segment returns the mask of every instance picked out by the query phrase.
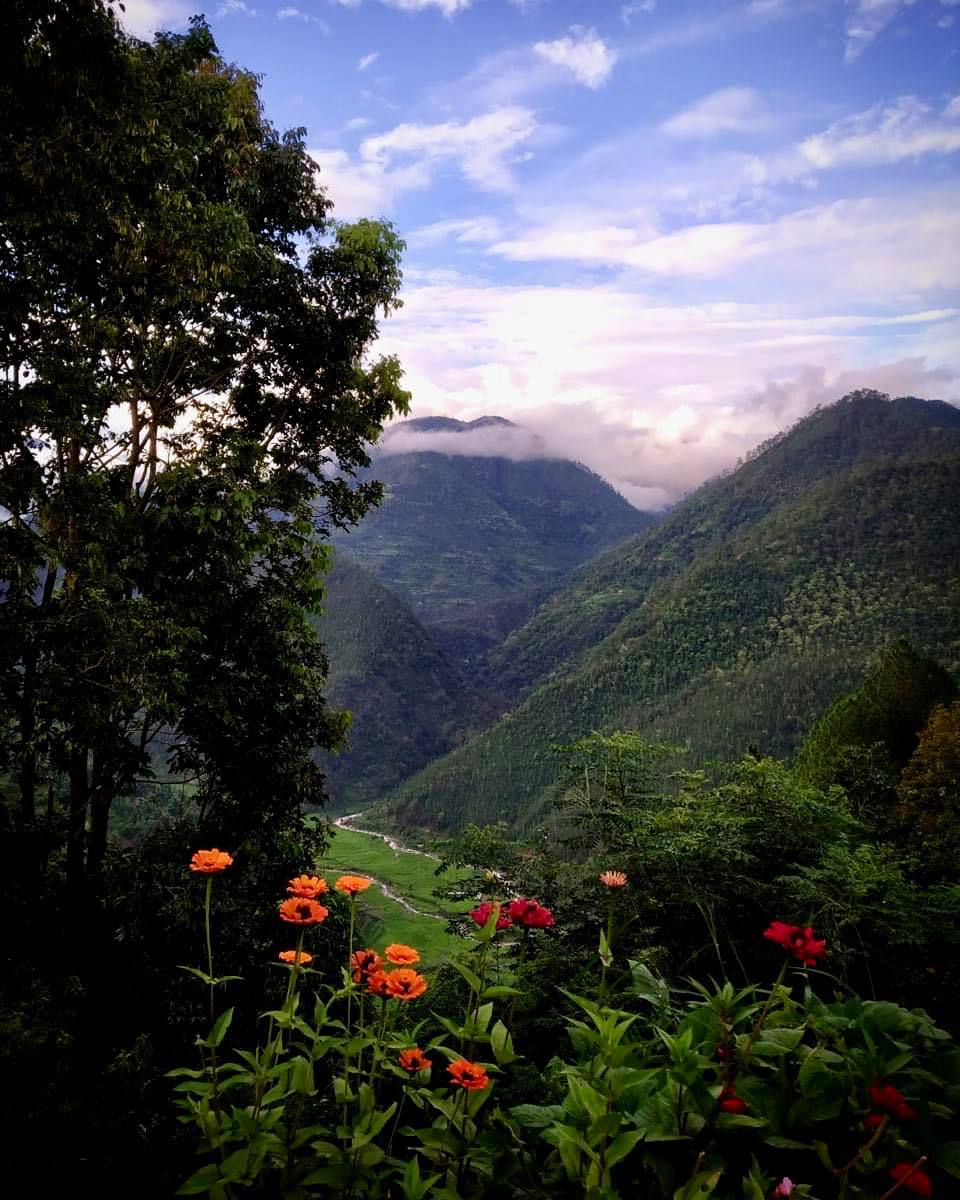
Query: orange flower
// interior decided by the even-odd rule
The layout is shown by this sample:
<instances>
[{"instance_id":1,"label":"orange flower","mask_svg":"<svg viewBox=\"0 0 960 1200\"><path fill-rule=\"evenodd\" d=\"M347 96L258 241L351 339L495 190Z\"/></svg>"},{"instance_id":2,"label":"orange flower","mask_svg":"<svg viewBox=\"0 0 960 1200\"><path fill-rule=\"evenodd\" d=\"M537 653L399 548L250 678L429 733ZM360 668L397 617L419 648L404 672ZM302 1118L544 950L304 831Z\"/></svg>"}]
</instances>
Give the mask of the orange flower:
<instances>
[{"instance_id":1,"label":"orange flower","mask_svg":"<svg viewBox=\"0 0 960 1200\"><path fill-rule=\"evenodd\" d=\"M370 948L354 951L351 960L353 982L359 983L373 974L380 971L382 961L378 953Z\"/></svg>"},{"instance_id":2,"label":"orange flower","mask_svg":"<svg viewBox=\"0 0 960 1200\"><path fill-rule=\"evenodd\" d=\"M618 871L605 871L599 875L599 881L609 888L620 888L626 886L628 881L625 873Z\"/></svg>"},{"instance_id":3,"label":"orange flower","mask_svg":"<svg viewBox=\"0 0 960 1200\"><path fill-rule=\"evenodd\" d=\"M287 887L287 892L296 897L314 899L318 896L328 891L328 885L323 878L316 876L301 875L295 878L291 879Z\"/></svg>"},{"instance_id":4,"label":"orange flower","mask_svg":"<svg viewBox=\"0 0 960 1200\"><path fill-rule=\"evenodd\" d=\"M403 968L385 974L390 997L400 1000L412 1000L422 995L427 989L426 980L414 970Z\"/></svg>"},{"instance_id":5,"label":"orange flower","mask_svg":"<svg viewBox=\"0 0 960 1200\"><path fill-rule=\"evenodd\" d=\"M392 944L386 947L385 953L388 960L395 965L406 966L418 962L420 958L419 952L412 947L402 944Z\"/></svg>"},{"instance_id":6,"label":"orange flower","mask_svg":"<svg viewBox=\"0 0 960 1200\"><path fill-rule=\"evenodd\" d=\"M335 889L343 894L353 896L364 891L371 886L372 881L363 877L351 875L344 875L337 880L334 885Z\"/></svg>"},{"instance_id":7,"label":"orange flower","mask_svg":"<svg viewBox=\"0 0 960 1200\"><path fill-rule=\"evenodd\" d=\"M288 950L279 952L278 959L283 962L290 964L307 965L313 960L313 956L305 951Z\"/></svg>"},{"instance_id":8,"label":"orange flower","mask_svg":"<svg viewBox=\"0 0 960 1200\"><path fill-rule=\"evenodd\" d=\"M471 1090L482 1090L487 1087L490 1081L486 1071L481 1065L461 1059L454 1062L446 1068L451 1077L451 1086L456 1086Z\"/></svg>"},{"instance_id":9,"label":"orange flower","mask_svg":"<svg viewBox=\"0 0 960 1200\"><path fill-rule=\"evenodd\" d=\"M431 1061L417 1046L400 1052L398 1059L400 1067L411 1073L432 1069Z\"/></svg>"},{"instance_id":10,"label":"orange flower","mask_svg":"<svg viewBox=\"0 0 960 1200\"><path fill-rule=\"evenodd\" d=\"M219 873L233 864L232 855L215 848L210 850L198 850L191 858L190 867L191 871L207 874Z\"/></svg>"},{"instance_id":11,"label":"orange flower","mask_svg":"<svg viewBox=\"0 0 960 1200\"><path fill-rule=\"evenodd\" d=\"M367 979L367 991L372 994L384 998L389 998L391 995L387 973L381 970L376 970L369 975Z\"/></svg>"},{"instance_id":12,"label":"orange flower","mask_svg":"<svg viewBox=\"0 0 960 1200\"><path fill-rule=\"evenodd\" d=\"M329 910L321 905L313 899L301 897L293 897L282 902L279 907L279 916L286 922L302 926L308 926L318 924L327 918Z\"/></svg>"}]
</instances>

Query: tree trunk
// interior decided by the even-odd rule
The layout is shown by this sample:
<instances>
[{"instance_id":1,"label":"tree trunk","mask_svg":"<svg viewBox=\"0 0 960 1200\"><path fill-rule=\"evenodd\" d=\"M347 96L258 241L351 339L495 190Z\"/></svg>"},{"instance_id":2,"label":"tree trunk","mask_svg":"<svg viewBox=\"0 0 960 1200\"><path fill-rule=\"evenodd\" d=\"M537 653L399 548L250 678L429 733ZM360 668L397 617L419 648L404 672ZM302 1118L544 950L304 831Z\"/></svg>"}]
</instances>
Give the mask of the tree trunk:
<instances>
[{"instance_id":1,"label":"tree trunk","mask_svg":"<svg viewBox=\"0 0 960 1200\"><path fill-rule=\"evenodd\" d=\"M109 812L113 797L113 790L110 778L103 778L103 773L98 770L95 755L93 772L94 784L90 800L90 829L88 841L86 868L88 876L100 870L106 854Z\"/></svg>"},{"instance_id":2,"label":"tree trunk","mask_svg":"<svg viewBox=\"0 0 960 1200\"><path fill-rule=\"evenodd\" d=\"M85 828L89 795L87 747L73 747L70 755L68 771L69 783L69 818L68 822L66 867L69 880L73 883L79 883L84 873Z\"/></svg>"}]
</instances>

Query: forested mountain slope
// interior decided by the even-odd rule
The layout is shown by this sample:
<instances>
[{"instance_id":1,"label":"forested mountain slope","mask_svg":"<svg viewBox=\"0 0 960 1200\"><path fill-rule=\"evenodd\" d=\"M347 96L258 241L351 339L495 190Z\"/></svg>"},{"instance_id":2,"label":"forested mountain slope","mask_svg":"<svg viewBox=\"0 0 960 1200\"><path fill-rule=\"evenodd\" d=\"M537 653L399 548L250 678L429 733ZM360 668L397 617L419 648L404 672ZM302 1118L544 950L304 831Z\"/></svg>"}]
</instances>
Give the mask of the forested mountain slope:
<instances>
[{"instance_id":1,"label":"forested mountain slope","mask_svg":"<svg viewBox=\"0 0 960 1200\"><path fill-rule=\"evenodd\" d=\"M327 580L323 615L312 619L322 638L330 665L327 694L330 705L353 712L349 750L319 756L335 808L345 811L367 804L432 759L459 744L481 705L449 662L426 635L407 606L341 550L336 552Z\"/></svg>"},{"instance_id":2,"label":"forested mountain slope","mask_svg":"<svg viewBox=\"0 0 960 1200\"><path fill-rule=\"evenodd\" d=\"M409 604L416 617L454 661L470 662L521 623L570 571L611 545L652 524L654 516L638 511L605 481L579 464L556 458L513 459L494 455L477 456L422 450L394 454L388 437L368 474L386 485L385 502L351 531L334 535L335 541ZM480 428L516 428L500 418L483 418L469 424L446 418L425 418L394 425L392 432L470 436Z\"/></svg>"},{"instance_id":3,"label":"forested mountain slope","mask_svg":"<svg viewBox=\"0 0 960 1200\"><path fill-rule=\"evenodd\" d=\"M643 605L651 589L682 571L701 554L721 545L731 534L755 522L791 498L800 496L812 485L858 463L890 457L900 461L935 454L952 445L960 449L960 410L945 403L908 397L891 400L877 392L860 391L812 414L762 446L735 471L706 483L655 526L586 564L521 627L487 655L485 679L514 701L556 669L571 670L588 649L614 630L627 614Z\"/></svg>"},{"instance_id":4,"label":"forested mountain slope","mask_svg":"<svg viewBox=\"0 0 960 1200\"><path fill-rule=\"evenodd\" d=\"M498 723L406 782L387 805L388 818L402 824L456 828L465 822L504 818L522 827L543 812L555 770L550 745L599 729L628 728L693 746L704 757L737 755L750 745L777 755L793 750L815 717L840 693L858 684L878 653L895 638L906 638L956 672L960 664L960 413L948 406L859 394L815 415L726 478L706 486L656 528L589 568L547 606L556 621L545 621L543 611L512 641L516 647L542 644L546 667L560 666Z\"/></svg>"}]
</instances>

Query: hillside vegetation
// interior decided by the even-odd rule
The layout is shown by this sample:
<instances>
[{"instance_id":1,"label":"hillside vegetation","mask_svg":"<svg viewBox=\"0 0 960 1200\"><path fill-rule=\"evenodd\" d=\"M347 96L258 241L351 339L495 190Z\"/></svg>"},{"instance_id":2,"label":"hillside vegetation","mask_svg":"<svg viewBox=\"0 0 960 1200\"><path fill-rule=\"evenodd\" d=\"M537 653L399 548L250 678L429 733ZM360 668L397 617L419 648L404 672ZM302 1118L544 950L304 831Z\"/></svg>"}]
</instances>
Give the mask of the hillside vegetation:
<instances>
[{"instance_id":1,"label":"hillside vegetation","mask_svg":"<svg viewBox=\"0 0 960 1200\"><path fill-rule=\"evenodd\" d=\"M704 487L649 533L602 557L555 597L491 659L491 672L511 660L504 684L526 697L498 723L403 784L385 807L386 819L401 825L457 829L465 822L502 819L522 828L537 820L549 799L557 767L549 746L598 730L624 728L694 746L700 759L735 756L751 745L773 755L794 750L815 717L839 694L858 684L880 651L896 638L907 638L956 672L960 656L960 412L946 405L859 392L806 419L731 475Z\"/></svg>"},{"instance_id":2,"label":"hillside vegetation","mask_svg":"<svg viewBox=\"0 0 960 1200\"><path fill-rule=\"evenodd\" d=\"M476 710L483 708L454 668L426 634L406 604L340 550L326 576L323 613L312 620L324 644L330 666L326 695L332 706L349 710L353 714L346 747L336 753L318 754L335 809L344 812L364 806L433 759L461 742Z\"/></svg>"},{"instance_id":3,"label":"hillside vegetation","mask_svg":"<svg viewBox=\"0 0 960 1200\"><path fill-rule=\"evenodd\" d=\"M333 540L409 604L418 620L454 661L472 661L523 621L568 573L606 548L650 525L655 518L634 508L604 480L577 463L551 458L514 461L504 457L479 457L425 451L380 454L367 474L385 484L385 501L352 531L336 533ZM447 433L469 428L459 422L429 418L393 427Z\"/></svg>"}]
</instances>

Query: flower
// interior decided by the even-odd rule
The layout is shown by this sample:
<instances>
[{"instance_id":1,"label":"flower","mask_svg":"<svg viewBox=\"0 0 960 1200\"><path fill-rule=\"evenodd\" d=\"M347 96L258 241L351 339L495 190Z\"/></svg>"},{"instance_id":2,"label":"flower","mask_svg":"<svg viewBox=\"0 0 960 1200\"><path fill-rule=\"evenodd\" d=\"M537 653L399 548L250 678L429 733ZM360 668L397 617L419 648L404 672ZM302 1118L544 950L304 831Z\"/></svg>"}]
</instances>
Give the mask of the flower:
<instances>
[{"instance_id":1,"label":"flower","mask_svg":"<svg viewBox=\"0 0 960 1200\"><path fill-rule=\"evenodd\" d=\"M432 1069L432 1062L417 1046L400 1052L398 1061L401 1068L411 1073Z\"/></svg>"},{"instance_id":2,"label":"flower","mask_svg":"<svg viewBox=\"0 0 960 1200\"><path fill-rule=\"evenodd\" d=\"M913 1121L918 1115L918 1110L906 1102L904 1095L893 1084L884 1084L877 1082L872 1085L869 1090L871 1104L876 1108L885 1109L895 1116L904 1121Z\"/></svg>"},{"instance_id":3,"label":"flower","mask_svg":"<svg viewBox=\"0 0 960 1200\"><path fill-rule=\"evenodd\" d=\"M715 1051L715 1055L720 1061L725 1061L731 1058L731 1051L729 1047L720 1044Z\"/></svg>"},{"instance_id":4,"label":"flower","mask_svg":"<svg viewBox=\"0 0 960 1200\"><path fill-rule=\"evenodd\" d=\"M414 970L406 968L402 968L385 974L389 996L401 1000L412 1000L422 995L427 989L426 980Z\"/></svg>"},{"instance_id":5,"label":"flower","mask_svg":"<svg viewBox=\"0 0 960 1200\"><path fill-rule=\"evenodd\" d=\"M511 926L512 922L509 916L502 912L499 902L484 901L476 909L470 910L469 915L480 928L484 928L495 910L498 914L496 924L496 930L501 930Z\"/></svg>"},{"instance_id":6,"label":"flower","mask_svg":"<svg viewBox=\"0 0 960 1200\"><path fill-rule=\"evenodd\" d=\"M599 881L607 887L612 889L619 888L626 886L628 881L626 873L618 871L605 871L599 875Z\"/></svg>"},{"instance_id":7,"label":"flower","mask_svg":"<svg viewBox=\"0 0 960 1200\"><path fill-rule=\"evenodd\" d=\"M323 878L316 876L301 875L290 880L286 890L293 896L312 899L328 891L328 885Z\"/></svg>"},{"instance_id":8,"label":"flower","mask_svg":"<svg viewBox=\"0 0 960 1200\"><path fill-rule=\"evenodd\" d=\"M461 1059L450 1064L446 1069L451 1077L451 1086L457 1086L469 1090L482 1090L487 1087L490 1081L486 1071L481 1065Z\"/></svg>"},{"instance_id":9,"label":"flower","mask_svg":"<svg viewBox=\"0 0 960 1200\"><path fill-rule=\"evenodd\" d=\"M233 859L231 855L215 848L208 850L199 850L193 854L190 863L190 871L208 874L217 874L232 865Z\"/></svg>"},{"instance_id":10,"label":"flower","mask_svg":"<svg viewBox=\"0 0 960 1200\"><path fill-rule=\"evenodd\" d=\"M779 1200L782 1198L790 1196L794 1188L793 1181L788 1177L783 1177L772 1193L773 1200Z\"/></svg>"},{"instance_id":11,"label":"flower","mask_svg":"<svg viewBox=\"0 0 960 1200\"><path fill-rule=\"evenodd\" d=\"M863 1119L863 1124L865 1129L872 1130L876 1129L887 1120L887 1117L880 1113L876 1112L869 1112Z\"/></svg>"},{"instance_id":12,"label":"flower","mask_svg":"<svg viewBox=\"0 0 960 1200\"><path fill-rule=\"evenodd\" d=\"M736 1095L733 1087L724 1087L719 1098L719 1107L721 1111L734 1114L742 1114L746 1112L748 1107L746 1101Z\"/></svg>"},{"instance_id":13,"label":"flower","mask_svg":"<svg viewBox=\"0 0 960 1200\"><path fill-rule=\"evenodd\" d=\"M367 991L372 994L384 998L389 998L391 995L387 973L380 969L370 972L367 978Z\"/></svg>"},{"instance_id":14,"label":"flower","mask_svg":"<svg viewBox=\"0 0 960 1200\"><path fill-rule=\"evenodd\" d=\"M536 899L518 898L510 903L508 910L509 917L515 922L525 927L534 928L544 928L554 925L555 921L550 910L540 905Z\"/></svg>"},{"instance_id":15,"label":"flower","mask_svg":"<svg viewBox=\"0 0 960 1200\"><path fill-rule=\"evenodd\" d=\"M369 977L380 970L382 961L378 953L372 949L362 949L354 952L351 958L352 974L353 982L359 983L365 979L369 981Z\"/></svg>"},{"instance_id":16,"label":"flower","mask_svg":"<svg viewBox=\"0 0 960 1200\"><path fill-rule=\"evenodd\" d=\"M279 904L279 915L285 922L302 926L311 926L321 922L327 918L329 910L312 899L299 897L292 897Z\"/></svg>"},{"instance_id":17,"label":"flower","mask_svg":"<svg viewBox=\"0 0 960 1200\"><path fill-rule=\"evenodd\" d=\"M387 946L385 953L388 960L393 964L403 966L410 965L419 961L420 957L419 952L415 949L409 946L402 944L397 943Z\"/></svg>"},{"instance_id":18,"label":"flower","mask_svg":"<svg viewBox=\"0 0 960 1200\"><path fill-rule=\"evenodd\" d=\"M278 959L283 962L290 964L307 965L313 960L313 956L305 951L288 950L279 952Z\"/></svg>"},{"instance_id":19,"label":"flower","mask_svg":"<svg viewBox=\"0 0 960 1200\"><path fill-rule=\"evenodd\" d=\"M913 1164L903 1162L895 1165L889 1173L896 1183L922 1197L931 1197L933 1193L932 1183L928 1175L921 1169Z\"/></svg>"},{"instance_id":20,"label":"flower","mask_svg":"<svg viewBox=\"0 0 960 1200\"><path fill-rule=\"evenodd\" d=\"M337 879L334 885L335 889L343 894L353 896L364 891L371 886L372 880L363 877L351 875L345 875Z\"/></svg>"},{"instance_id":21,"label":"flower","mask_svg":"<svg viewBox=\"0 0 960 1200\"><path fill-rule=\"evenodd\" d=\"M812 928L786 924L780 921L773 921L764 933L765 937L792 952L797 959L806 966L814 966L819 959L823 958L826 952L825 940L814 939Z\"/></svg>"}]
</instances>

